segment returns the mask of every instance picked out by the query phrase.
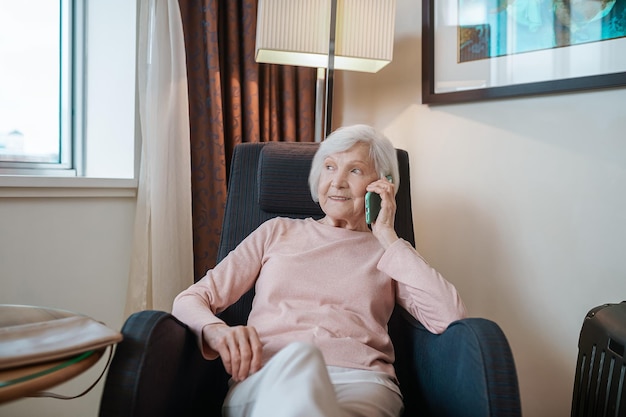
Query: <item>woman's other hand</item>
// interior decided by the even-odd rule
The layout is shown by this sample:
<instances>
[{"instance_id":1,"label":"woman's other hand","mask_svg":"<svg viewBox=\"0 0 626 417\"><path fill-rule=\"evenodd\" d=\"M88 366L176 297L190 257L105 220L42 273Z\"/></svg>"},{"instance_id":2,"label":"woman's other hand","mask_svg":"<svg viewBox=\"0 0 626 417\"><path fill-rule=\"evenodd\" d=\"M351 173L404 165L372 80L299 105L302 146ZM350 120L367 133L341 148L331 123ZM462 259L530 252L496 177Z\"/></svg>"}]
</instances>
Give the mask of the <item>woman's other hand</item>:
<instances>
[{"instance_id":1,"label":"woman's other hand","mask_svg":"<svg viewBox=\"0 0 626 417\"><path fill-rule=\"evenodd\" d=\"M206 326L203 330L203 338L210 348L217 352L220 356L226 370L230 374L234 380L239 382L243 380L260 369L262 364L262 345L258 335L254 327L248 326L239 326L231 327L225 324L220 323Z\"/></svg>"}]
</instances>

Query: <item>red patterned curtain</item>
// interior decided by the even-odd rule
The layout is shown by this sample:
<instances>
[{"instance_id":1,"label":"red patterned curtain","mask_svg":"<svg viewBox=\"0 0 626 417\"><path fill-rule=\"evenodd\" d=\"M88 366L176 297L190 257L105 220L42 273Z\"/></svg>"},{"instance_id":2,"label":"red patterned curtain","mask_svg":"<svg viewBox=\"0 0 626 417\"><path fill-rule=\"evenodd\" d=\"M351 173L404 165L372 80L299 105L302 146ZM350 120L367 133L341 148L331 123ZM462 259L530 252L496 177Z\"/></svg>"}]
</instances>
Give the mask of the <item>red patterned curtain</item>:
<instances>
[{"instance_id":1,"label":"red patterned curtain","mask_svg":"<svg viewBox=\"0 0 626 417\"><path fill-rule=\"evenodd\" d=\"M228 171L234 146L243 142L292 141L307 142L314 141L315 84L316 69L259 64L254 59L257 6L257 0L179 0L184 30L188 79L192 177L192 200L195 280L199 279L215 264L226 198Z\"/></svg>"}]
</instances>

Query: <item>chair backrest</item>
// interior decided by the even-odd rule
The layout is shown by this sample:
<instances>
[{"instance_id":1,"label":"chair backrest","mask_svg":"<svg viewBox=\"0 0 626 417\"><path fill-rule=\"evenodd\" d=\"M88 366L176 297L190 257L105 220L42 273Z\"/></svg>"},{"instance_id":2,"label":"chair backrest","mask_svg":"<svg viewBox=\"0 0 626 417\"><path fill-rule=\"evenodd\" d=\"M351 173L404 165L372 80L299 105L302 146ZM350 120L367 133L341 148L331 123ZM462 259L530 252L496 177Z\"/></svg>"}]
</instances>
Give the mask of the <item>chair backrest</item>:
<instances>
[{"instance_id":1,"label":"chair backrest","mask_svg":"<svg viewBox=\"0 0 626 417\"><path fill-rule=\"evenodd\" d=\"M228 194L217 262L221 260L249 234L265 221L278 216L297 218L320 218L324 216L318 204L312 201L308 180L312 159L320 144L314 143L270 142L268 143L247 143L236 146L234 151L228 187ZM414 245L414 236L410 192L409 163L407 151L397 150L400 172L400 185L396 198L397 207L395 225L398 235ZM220 317L231 325L246 324L255 290L251 290L236 303L221 313Z\"/></svg>"}]
</instances>

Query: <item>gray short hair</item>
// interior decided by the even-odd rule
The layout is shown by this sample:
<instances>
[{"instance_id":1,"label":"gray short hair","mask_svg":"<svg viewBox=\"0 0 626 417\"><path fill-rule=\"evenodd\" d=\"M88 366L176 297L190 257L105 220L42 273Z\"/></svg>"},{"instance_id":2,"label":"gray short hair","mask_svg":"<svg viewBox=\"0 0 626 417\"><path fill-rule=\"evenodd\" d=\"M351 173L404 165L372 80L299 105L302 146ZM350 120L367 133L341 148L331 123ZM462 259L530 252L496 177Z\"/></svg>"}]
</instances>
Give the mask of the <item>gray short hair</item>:
<instances>
[{"instance_id":1,"label":"gray short hair","mask_svg":"<svg viewBox=\"0 0 626 417\"><path fill-rule=\"evenodd\" d=\"M395 186L396 194L399 187L400 182L397 156L395 147L385 135L370 126L362 124L358 124L340 128L331 133L320 145L312 161L311 170L309 176L309 184L312 198L315 202L319 202L318 189L319 181L324 161L329 155L340 152L346 151L358 143L363 143L368 145L370 150L370 156L374 162L375 168L381 178L391 174Z\"/></svg>"}]
</instances>

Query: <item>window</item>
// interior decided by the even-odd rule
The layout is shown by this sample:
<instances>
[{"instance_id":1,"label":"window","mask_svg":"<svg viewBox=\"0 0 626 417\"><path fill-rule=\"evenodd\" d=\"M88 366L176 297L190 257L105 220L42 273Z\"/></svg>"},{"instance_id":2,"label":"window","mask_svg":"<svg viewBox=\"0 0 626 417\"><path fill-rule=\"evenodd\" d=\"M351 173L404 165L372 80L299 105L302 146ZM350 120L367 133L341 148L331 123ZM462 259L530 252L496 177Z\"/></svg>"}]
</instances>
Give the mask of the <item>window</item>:
<instances>
[{"instance_id":1,"label":"window","mask_svg":"<svg viewBox=\"0 0 626 417\"><path fill-rule=\"evenodd\" d=\"M82 30L71 0L32 0L28 1L2 0L0 4L0 108L0 174L44 174L52 172L56 175L76 175L75 159L72 148L80 133L73 123L81 114L80 96L73 93L78 80L73 77L72 70L82 58L79 47Z\"/></svg>"},{"instance_id":2,"label":"window","mask_svg":"<svg viewBox=\"0 0 626 417\"><path fill-rule=\"evenodd\" d=\"M138 166L138 144L135 140L137 125L135 99L135 74L137 22L137 2L125 0L0 0L0 138L3 148L0 152L0 196L4 187L48 188L69 184L78 187L93 183L90 179L115 180L126 185L126 180L136 181ZM56 126L50 128L53 146L59 151L16 152L28 149L26 127L14 127L20 119L44 125L45 118L41 110L35 110L38 99L25 99L26 91L21 87L17 98L10 98L7 93L19 82L29 84L41 81L46 76L56 71L54 87L57 97L51 102L56 109L51 117ZM39 31L36 37L43 38L43 26L36 22L35 11L39 14L54 16L57 32L52 35L57 63L46 69L42 56L38 56L31 76L21 78L24 71L9 70L7 50L13 49L12 60L23 60L29 58L23 42L26 38L22 31ZM7 22L18 20L17 11L27 15L18 26ZM21 6L28 3L29 9L25 13ZM47 2L56 5L47 11ZM28 105L18 106L20 100L26 101ZM6 108L13 112L11 118ZM7 28L15 28L7 34ZM70 176L75 178L54 178Z\"/></svg>"}]
</instances>

